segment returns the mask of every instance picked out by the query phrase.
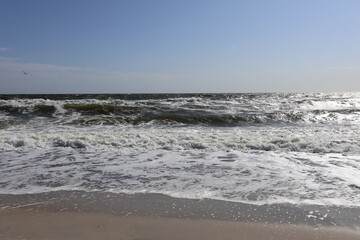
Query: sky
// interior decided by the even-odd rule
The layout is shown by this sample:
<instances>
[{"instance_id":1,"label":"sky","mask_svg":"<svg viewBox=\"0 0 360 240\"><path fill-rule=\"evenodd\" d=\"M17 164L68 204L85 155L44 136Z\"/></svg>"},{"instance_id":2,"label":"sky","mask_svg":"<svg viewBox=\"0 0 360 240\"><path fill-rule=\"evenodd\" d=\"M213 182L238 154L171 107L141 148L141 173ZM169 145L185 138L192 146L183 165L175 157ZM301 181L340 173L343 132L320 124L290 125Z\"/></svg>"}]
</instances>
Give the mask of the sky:
<instances>
[{"instance_id":1,"label":"sky","mask_svg":"<svg viewBox=\"0 0 360 240\"><path fill-rule=\"evenodd\" d=\"M360 91L360 1L352 0L178 0L60 0L0 0L0 94L17 93L173 93L204 92L319 92Z\"/></svg>"}]
</instances>

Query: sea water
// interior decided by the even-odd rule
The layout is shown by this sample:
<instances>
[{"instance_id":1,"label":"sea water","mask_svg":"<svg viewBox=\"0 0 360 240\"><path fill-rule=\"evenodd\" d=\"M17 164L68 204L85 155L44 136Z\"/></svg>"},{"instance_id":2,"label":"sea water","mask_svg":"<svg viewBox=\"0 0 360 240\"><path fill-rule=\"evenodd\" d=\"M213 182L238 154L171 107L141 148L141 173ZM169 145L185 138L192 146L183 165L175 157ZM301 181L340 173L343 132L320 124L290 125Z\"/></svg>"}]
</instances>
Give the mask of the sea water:
<instances>
[{"instance_id":1,"label":"sea water","mask_svg":"<svg viewBox=\"0 0 360 240\"><path fill-rule=\"evenodd\" d=\"M304 203L325 205L360 206L360 93L311 93L304 94L282 93L265 93L261 94L100 94L86 95L0 95L0 194L17 194L67 190L99 191L121 193L133 193L144 192L159 193L177 197L201 199L206 198L261 204L280 203Z\"/></svg>"}]
</instances>

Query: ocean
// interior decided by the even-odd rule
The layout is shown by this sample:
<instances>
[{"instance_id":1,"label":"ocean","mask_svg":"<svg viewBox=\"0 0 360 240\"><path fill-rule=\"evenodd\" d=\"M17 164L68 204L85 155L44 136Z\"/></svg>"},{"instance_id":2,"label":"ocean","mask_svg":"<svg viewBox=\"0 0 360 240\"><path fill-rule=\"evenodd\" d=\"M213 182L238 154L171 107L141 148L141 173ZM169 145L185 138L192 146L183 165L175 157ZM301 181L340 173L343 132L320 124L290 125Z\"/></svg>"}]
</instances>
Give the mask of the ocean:
<instances>
[{"instance_id":1,"label":"ocean","mask_svg":"<svg viewBox=\"0 0 360 240\"><path fill-rule=\"evenodd\" d=\"M40 95L0 95L0 194L16 194L48 192L65 190L90 192L133 193L159 193L174 197L197 199L213 199L256 204L284 203L347 206L360 206L360 93L260 93L256 94L88 94Z\"/></svg>"}]
</instances>

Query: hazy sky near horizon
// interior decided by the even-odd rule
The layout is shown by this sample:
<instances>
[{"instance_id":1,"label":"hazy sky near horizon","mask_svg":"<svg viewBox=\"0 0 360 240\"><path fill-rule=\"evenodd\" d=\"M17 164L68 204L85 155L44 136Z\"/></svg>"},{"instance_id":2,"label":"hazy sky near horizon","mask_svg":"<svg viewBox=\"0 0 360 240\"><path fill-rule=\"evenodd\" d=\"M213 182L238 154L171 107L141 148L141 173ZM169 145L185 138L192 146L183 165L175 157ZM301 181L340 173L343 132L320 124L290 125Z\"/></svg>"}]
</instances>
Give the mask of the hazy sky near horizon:
<instances>
[{"instance_id":1,"label":"hazy sky near horizon","mask_svg":"<svg viewBox=\"0 0 360 240\"><path fill-rule=\"evenodd\" d=\"M102 0L60 0L1 0L0 5L0 93L110 93L165 92L290 92L355 91L360 91L360 1L354 0L337 1L333 0L223 0ZM22 71L29 72L25 76Z\"/></svg>"}]
</instances>

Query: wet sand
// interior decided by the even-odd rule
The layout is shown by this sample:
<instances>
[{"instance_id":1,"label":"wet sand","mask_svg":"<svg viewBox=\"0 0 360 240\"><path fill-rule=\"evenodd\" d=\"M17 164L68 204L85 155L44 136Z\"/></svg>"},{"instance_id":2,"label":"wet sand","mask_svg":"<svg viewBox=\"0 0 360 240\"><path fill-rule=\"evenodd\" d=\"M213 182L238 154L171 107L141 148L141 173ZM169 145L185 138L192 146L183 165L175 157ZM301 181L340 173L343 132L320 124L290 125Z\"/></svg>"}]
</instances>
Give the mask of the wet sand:
<instances>
[{"instance_id":1,"label":"wet sand","mask_svg":"<svg viewBox=\"0 0 360 240\"><path fill-rule=\"evenodd\" d=\"M360 212L359 208L280 204L274 205L256 205L206 199L200 201L188 199L174 198L158 194L124 194L102 193L98 192L88 193L76 191L65 191L37 194L13 195L0 195L0 239L126 239L130 240L151 239L278 239L354 239L360 240Z\"/></svg>"},{"instance_id":2,"label":"wet sand","mask_svg":"<svg viewBox=\"0 0 360 240\"><path fill-rule=\"evenodd\" d=\"M109 214L82 212L53 212L41 210L30 210L26 209L19 209L7 210L0 212L0 239L7 239L123 239L134 240L147 239L151 240L174 239L220 239L224 240L229 239L300 239L304 240L309 239L339 239L346 240L348 239L359 240L360 234L343 229L331 228L320 228L316 229L308 226L302 226L236 222L230 221L208 220L191 220L155 217L146 217L122 216Z\"/></svg>"}]
</instances>

